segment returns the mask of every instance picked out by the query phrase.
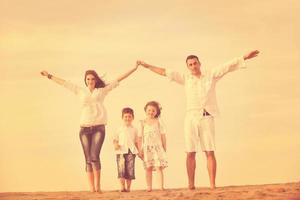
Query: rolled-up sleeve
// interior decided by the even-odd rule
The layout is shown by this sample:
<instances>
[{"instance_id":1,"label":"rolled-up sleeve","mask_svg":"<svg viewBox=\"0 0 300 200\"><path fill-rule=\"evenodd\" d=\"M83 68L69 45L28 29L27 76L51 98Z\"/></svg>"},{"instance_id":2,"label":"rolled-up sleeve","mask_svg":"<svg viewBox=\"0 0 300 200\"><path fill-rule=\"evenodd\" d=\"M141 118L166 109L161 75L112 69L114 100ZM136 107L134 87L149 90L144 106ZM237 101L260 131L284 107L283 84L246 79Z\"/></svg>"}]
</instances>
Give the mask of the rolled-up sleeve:
<instances>
[{"instance_id":1,"label":"rolled-up sleeve","mask_svg":"<svg viewBox=\"0 0 300 200\"><path fill-rule=\"evenodd\" d=\"M64 82L63 86L75 94L78 95L81 89L80 87L74 84L69 81L65 81L65 84Z\"/></svg>"},{"instance_id":2,"label":"rolled-up sleeve","mask_svg":"<svg viewBox=\"0 0 300 200\"><path fill-rule=\"evenodd\" d=\"M245 62L243 57L238 57L224 64L219 66L212 69L212 74L214 78L220 78L222 77L229 72L235 71L235 70L243 68L246 68Z\"/></svg>"},{"instance_id":3,"label":"rolled-up sleeve","mask_svg":"<svg viewBox=\"0 0 300 200\"><path fill-rule=\"evenodd\" d=\"M174 81L182 85L184 84L185 80L184 75L181 73L168 69L166 69L166 75L170 81Z\"/></svg>"},{"instance_id":4,"label":"rolled-up sleeve","mask_svg":"<svg viewBox=\"0 0 300 200\"><path fill-rule=\"evenodd\" d=\"M119 84L118 80L115 80L113 81L107 85L103 88L105 94L106 93L107 93L118 86Z\"/></svg>"}]
</instances>

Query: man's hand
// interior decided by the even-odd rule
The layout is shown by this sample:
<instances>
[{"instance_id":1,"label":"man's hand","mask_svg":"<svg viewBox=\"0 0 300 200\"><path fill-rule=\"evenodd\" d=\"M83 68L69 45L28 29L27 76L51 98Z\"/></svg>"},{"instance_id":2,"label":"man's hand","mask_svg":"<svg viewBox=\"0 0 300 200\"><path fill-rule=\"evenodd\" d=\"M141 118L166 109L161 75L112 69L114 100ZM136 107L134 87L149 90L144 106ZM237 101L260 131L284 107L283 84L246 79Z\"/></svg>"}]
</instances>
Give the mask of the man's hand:
<instances>
[{"instance_id":1,"label":"man's hand","mask_svg":"<svg viewBox=\"0 0 300 200\"><path fill-rule=\"evenodd\" d=\"M143 65L142 66L157 74L164 76L166 76L166 72L165 68L160 67L149 64L144 62L144 61L139 60L138 59L136 63L139 65Z\"/></svg>"},{"instance_id":2,"label":"man's hand","mask_svg":"<svg viewBox=\"0 0 300 200\"><path fill-rule=\"evenodd\" d=\"M259 53L259 51L257 50L253 50L255 51L252 51L247 54L246 54L243 56L244 60L250 59L256 57Z\"/></svg>"},{"instance_id":3,"label":"man's hand","mask_svg":"<svg viewBox=\"0 0 300 200\"><path fill-rule=\"evenodd\" d=\"M148 66L144 61L138 60L137 59L137 63L136 61L137 65L141 65L146 68L148 68Z\"/></svg>"}]
</instances>

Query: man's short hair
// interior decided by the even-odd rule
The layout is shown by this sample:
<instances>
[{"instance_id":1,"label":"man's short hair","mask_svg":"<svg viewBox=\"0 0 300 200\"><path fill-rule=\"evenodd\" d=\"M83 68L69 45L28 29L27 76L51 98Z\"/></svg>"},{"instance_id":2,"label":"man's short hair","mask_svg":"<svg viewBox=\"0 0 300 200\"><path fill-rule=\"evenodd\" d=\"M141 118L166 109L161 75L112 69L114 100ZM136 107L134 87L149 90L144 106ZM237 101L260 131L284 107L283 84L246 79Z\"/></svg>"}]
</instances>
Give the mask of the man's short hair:
<instances>
[{"instance_id":1,"label":"man's short hair","mask_svg":"<svg viewBox=\"0 0 300 200\"><path fill-rule=\"evenodd\" d=\"M199 62L200 62L197 56L195 55L191 55L187 56L186 60L186 64L189 59L194 59L195 57L198 61Z\"/></svg>"}]
</instances>

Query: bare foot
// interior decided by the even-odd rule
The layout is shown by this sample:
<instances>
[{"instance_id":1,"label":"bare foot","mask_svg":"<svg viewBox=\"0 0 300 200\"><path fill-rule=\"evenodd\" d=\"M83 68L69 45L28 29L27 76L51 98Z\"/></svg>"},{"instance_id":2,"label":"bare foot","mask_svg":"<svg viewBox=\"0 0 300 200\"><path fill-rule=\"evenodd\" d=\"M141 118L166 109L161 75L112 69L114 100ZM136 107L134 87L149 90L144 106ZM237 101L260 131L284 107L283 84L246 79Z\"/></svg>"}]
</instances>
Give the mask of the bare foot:
<instances>
[{"instance_id":1,"label":"bare foot","mask_svg":"<svg viewBox=\"0 0 300 200\"><path fill-rule=\"evenodd\" d=\"M99 193L103 193L102 192L100 188L99 186L95 191L95 192Z\"/></svg>"},{"instance_id":2,"label":"bare foot","mask_svg":"<svg viewBox=\"0 0 300 200\"><path fill-rule=\"evenodd\" d=\"M215 190L216 188L216 186L214 185L210 187L211 190Z\"/></svg>"},{"instance_id":3,"label":"bare foot","mask_svg":"<svg viewBox=\"0 0 300 200\"><path fill-rule=\"evenodd\" d=\"M101 190L97 190L94 192L98 193L102 193L102 191Z\"/></svg>"},{"instance_id":4,"label":"bare foot","mask_svg":"<svg viewBox=\"0 0 300 200\"><path fill-rule=\"evenodd\" d=\"M189 185L188 189L189 187L189 190L193 190L196 189L194 185Z\"/></svg>"}]
</instances>

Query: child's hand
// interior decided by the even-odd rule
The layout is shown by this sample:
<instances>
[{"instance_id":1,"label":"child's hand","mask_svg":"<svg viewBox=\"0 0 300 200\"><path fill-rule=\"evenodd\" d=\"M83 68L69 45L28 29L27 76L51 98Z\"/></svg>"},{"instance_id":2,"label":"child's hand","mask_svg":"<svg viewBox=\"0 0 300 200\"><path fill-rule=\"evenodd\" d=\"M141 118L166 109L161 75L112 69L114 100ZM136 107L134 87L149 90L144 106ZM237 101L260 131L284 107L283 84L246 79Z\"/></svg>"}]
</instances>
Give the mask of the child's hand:
<instances>
[{"instance_id":1,"label":"child's hand","mask_svg":"<svg viewBox=\"0 0 300 200\"><path fill-rule=\"evenodd\" d=\"M138 151L138 157L142 160L144 160L144 154L141 150L139 153Z\"/></svg>"},{"instance_id":2,"label":"child's hand","mask_svg":"<svg viewBox=\"0 0 300 200\"><path fill-rule=\"evenodd\" d=\"M120 150L121 146L120 145L115 143L114 146L115 150Z\"/></svg>"}]
</instances>

